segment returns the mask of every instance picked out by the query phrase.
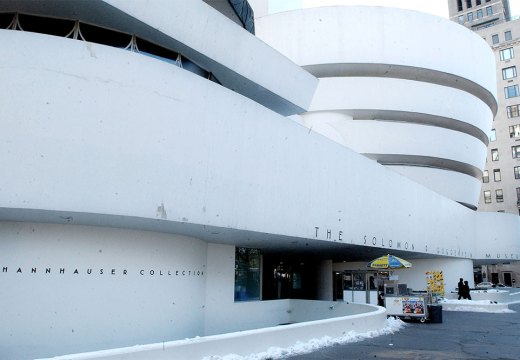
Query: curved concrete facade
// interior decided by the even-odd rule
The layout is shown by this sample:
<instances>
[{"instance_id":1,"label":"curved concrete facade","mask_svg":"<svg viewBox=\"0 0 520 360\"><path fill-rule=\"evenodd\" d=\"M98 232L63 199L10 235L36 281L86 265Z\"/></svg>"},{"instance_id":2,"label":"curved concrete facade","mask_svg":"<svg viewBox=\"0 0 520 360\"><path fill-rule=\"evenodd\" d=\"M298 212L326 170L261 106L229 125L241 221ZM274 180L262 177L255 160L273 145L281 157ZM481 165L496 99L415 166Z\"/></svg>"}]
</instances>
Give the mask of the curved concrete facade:
<instances>
[{"instance_id":1,"label":"curved concrete facade","mask_svg":"<svg viewBox=\"0 0 520 360\"><path fill-rule=\"evenodd\" d=\"M386 253L424 261L421 268L444 271L447 280L472 272L471 263L520 258L518 217L477 213L438 193L443 189L428 188L366 157L394 155L406 164L391 164L410 177L440 179L471 187L472 171L478 166L485 118L448 108L431 106L418 98L416 108L409 101L391 102L382 100L359 108L384 114L359 121L355 112L343 108L339 100L304 114L304 122L323 113L347 122L345 136L322 121L315 122L342 141L349 141L350 131L377 131L379 143L359 143L359 153L281 115L309 109L319 80L202 2L159 2L164 8L139 1L0 1L0 9L42 5L39 14L72 14L101 27L119 23L118 31L135 29L144 39L161 41L162 46L185 44L180 51L202 69L219 74L220 84L155 57L104 44L27 31L0 30L0 42L4 50L0 60L0 73L4 86L0 87L0 166L5 170L0 178L0 250L1 309L9 309L0 330L0 357L25 359L157 342L253 328L252 320L262 319L261 326L279 324L266 300L247 306L236 306L236 247L259 250L265 260L277 253L313 265L307 268L311 283L307 300L332 300L333 262L364 262ZM464 91L459 87L413 79L399 79L422 94L440 88L490 114L484 91ZM383 142L385 132L395 137L432 134L435 139L450 139L449 148L435 148L435 142ZM167 12L179 7L179 14L194 14L193 23L184 18L185 28L170 24ZM233 41L244 42L245 57L238 57L229 50ZM430 159L434 165L411 174L418 160ZM348 89L348 77L336 76L338 89ZM475 157L464 155L458 142L463 142ZM423 273L412 279L419 288L424 282ZM240 307L241 322L228 315ZM471 189L459 200L470 202ZM406 113L406 121L395 121ZM206 21L212 26L200 27Z\"/></svg>"},{"instance_id":2,"label":"curved concrete facade","mask_svg":"<svg viewBox=\"0 0 520 360\"><path fill-rule=\"evenodd\" d=\"M424 167L444 184L442 188L435 186L436 191L471 208L478 206L481 172L486 159L487 134L496 109L496 92L493 54L482 39L448 21L430 15L402 10L379 7L375 9L364 7L325 7L286 12L264 17L257 22L258 36L319 78L320 82L308 112L301 115L307 125L327 136L387 166L412 167L403 173L429 187L431 182L416 174ZM467 51L461 53L456 44L468 44ZM457 60L440 54L458 53ZM456 172L461 176L447 176L447 171Z\"/></svg>"}]
</instances>

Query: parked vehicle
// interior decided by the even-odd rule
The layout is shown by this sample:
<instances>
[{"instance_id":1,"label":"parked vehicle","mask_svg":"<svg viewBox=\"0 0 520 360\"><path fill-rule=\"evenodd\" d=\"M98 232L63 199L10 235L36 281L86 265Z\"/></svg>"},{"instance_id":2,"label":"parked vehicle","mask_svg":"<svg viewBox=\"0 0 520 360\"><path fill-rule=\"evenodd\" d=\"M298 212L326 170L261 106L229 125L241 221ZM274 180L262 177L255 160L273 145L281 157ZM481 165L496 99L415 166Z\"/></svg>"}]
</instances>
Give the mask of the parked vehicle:
<instances>
[{"instance_id":1,"label":"parked vehicle","mask_svg":"<svg viewBox=\"0 0 520 360\"><path fill-rule=\"evenodd\" d=\"M501 283L498 283L494 286L497 288L509 288L512 287Z\"/></svg>"},{"instance_id":2,"label":"parked vehicle","mask_svg":"<svg viewBox=\"0 0 520 360\"><path fill-rule=\"evenodd\" d=\"M475 288L480 290L485 289L490 289L495 287L496 286L492 283L490 282L482 282L478 284L477 284Z\"/></svg>"}]
</instances>

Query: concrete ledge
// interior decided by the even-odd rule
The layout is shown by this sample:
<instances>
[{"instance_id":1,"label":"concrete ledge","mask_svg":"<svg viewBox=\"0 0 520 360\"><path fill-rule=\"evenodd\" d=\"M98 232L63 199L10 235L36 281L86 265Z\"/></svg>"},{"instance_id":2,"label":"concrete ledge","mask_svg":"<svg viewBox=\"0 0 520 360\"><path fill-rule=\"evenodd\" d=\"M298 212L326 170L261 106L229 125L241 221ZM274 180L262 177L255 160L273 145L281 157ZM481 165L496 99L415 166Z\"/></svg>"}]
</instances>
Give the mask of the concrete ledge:
<instances>
[{"instance_id":1,"label":"concrete ledge","mask_svg":"<svg viewBox=\"0 0 520 360\"><path fill-rule=\"evenodd\" d=\"M95 359L116 360L175 359L192 360L212 356L225 355L231 352L242 356L265 351L271 347L278 347L285 348L294 345L298 342L305 342L315 338L332 337L341 337L351 331L364 332L380 330L385 326L386 316L386 309L371 305L365 305L370 312L360 314L279 326L189 339L169 342L123 348L79 354L60 356L52 359L57 360L72 359L76 360Z\"/></svg>"},{"instance_id":2,"label":"concrete ledge","mask_svg":"<svg viewBox=\"0 0 520 360\"><path fill-rule=\"evenodd\" d=\"M503 312L510 312L513 310L510 310L507 303L495 303L489 300L490 301L479 300L475 301L467 300L452 300L448 302L442 302L442 306L444 311L457 311L480 312L500 313Z\"/></svg>"}]
</instances>

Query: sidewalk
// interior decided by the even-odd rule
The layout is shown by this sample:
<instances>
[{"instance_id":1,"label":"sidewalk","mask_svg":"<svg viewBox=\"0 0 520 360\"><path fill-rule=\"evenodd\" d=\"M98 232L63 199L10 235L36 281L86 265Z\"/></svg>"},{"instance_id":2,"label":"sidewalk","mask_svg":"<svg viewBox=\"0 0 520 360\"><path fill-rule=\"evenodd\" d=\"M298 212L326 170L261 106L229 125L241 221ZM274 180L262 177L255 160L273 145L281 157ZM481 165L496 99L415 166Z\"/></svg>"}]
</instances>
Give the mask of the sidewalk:
<instances>
[{"instance_id":1,"label":"sidewalk","mask_svg":"<svg viewBox=\"0 0 520 360\"><path fill-rule=\"evenodd\" d=\"M332 346L313 353L286 358L292 360L327 360L364 359L392 360L405 359L436 360L459 359L520 359L520 303L508 306L515 313L491 313L475 312L443 311L443 323L437 324L413 322L407 322L405 327L397 333L373 338L361 342Z\"/></svg>"}]
</instances>

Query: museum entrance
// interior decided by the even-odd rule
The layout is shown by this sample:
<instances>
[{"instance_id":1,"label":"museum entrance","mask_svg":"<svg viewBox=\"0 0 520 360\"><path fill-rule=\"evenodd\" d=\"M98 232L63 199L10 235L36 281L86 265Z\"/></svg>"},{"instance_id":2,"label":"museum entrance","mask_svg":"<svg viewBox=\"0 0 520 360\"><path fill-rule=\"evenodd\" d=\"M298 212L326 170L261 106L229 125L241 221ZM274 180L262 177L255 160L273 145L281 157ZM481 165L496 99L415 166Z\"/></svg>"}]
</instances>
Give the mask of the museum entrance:
<instances>
[{"instance_id":1,"label":"museum entrance","mask_svg":"<svg viewBox=\"0 0 520 360\"><path fill-rule=\"evenodd\" d=\"M305 299L314 300L318 299L318 290L317 292L319 273L319 264L309 258L271 255L268 254L263 256L263 275L262 300L287 299Z\"/></svg>"},{"instance_id":2,"label":"museum entrance","mask_svg":"<svg viewBox=\"0 0 520 360\"><path fill-rule=\"evenodd\" d=\"M342 300L352 302L357 302L377 304L378 294L378 287L383 286L383 279L388 279L389 273L384 271L366 270L358 270L352 271L334 272L334 288L333 292L334 296L334 300Z\"/></svg>"}]
</instances>

